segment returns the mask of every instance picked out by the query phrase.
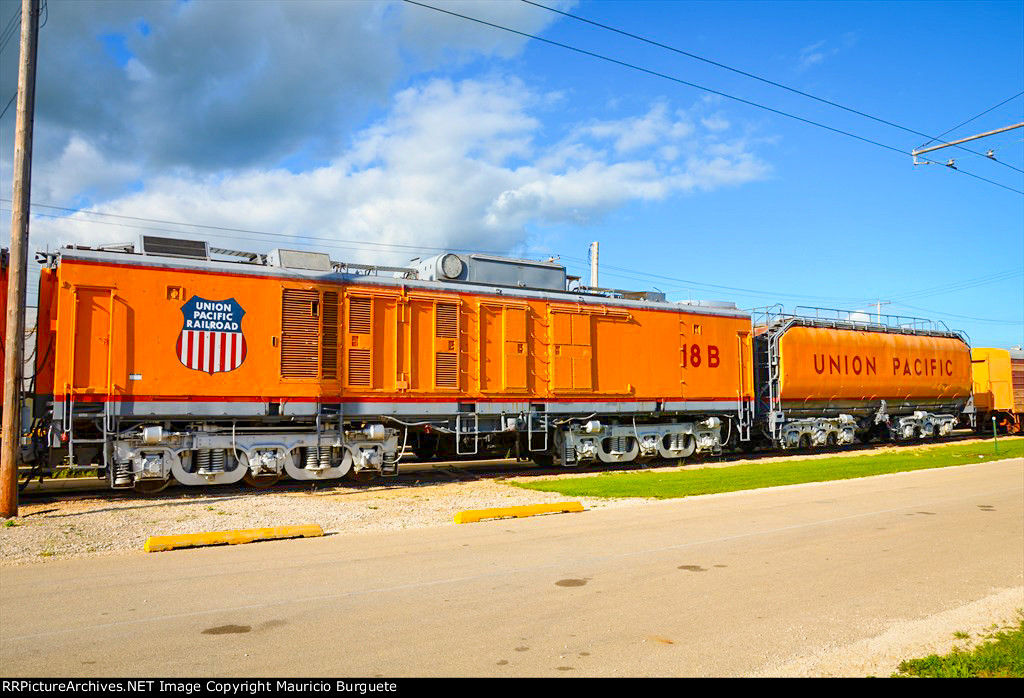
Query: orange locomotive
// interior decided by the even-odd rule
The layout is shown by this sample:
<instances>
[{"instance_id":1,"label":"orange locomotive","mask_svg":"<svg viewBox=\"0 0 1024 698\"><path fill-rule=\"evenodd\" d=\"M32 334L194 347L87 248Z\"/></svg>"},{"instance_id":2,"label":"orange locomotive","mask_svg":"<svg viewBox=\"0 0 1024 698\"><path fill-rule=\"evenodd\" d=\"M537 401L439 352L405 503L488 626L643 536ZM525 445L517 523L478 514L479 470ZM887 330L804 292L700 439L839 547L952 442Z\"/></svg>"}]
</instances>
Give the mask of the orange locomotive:
<instances>
[{"instance_id":1,"label":"orange locomotive","mask_svg":"<svg viewBox=\"0 0 1024 698\"><path fill-rule=\"evenodd\" d=\"M568 290L565 269L559 265L478 255L441 255L402 269L337 264L318 253L275 250L267 256L210 249L203 243L144 236L139 246L100 249L68 248L42 258L37 356L53 356L37 368L37 394L53 426L36 452L76 464L103 466L113 486L157 490L174 480L193 485L246 481L266 485L285 475L302 480L322 480L368 473L394 474L406 445L426 455L442 441L459 454L498 452L567 465L588 461L623 462L641 458L683 458L700 451L717 451L729 438L750 438L754 401L750 315L730 304L668 303L661 294Z\"/></svg>"},{"instance_id":2,"label":"orange locomotive","mask_svg":"<svg viewBox=\"0 0 1024 698\"><path fill-rule=\"evenodd\" d=\"M947 435L971 398L971 354L964 336L925 321L835 312L835 317L767 313L757 321L730 303L666 302L663 294L574 288L562 265L479 255L443 254L400 268L335 263L326 254L277 250L265 255L208 248L207 243L143 236L139 244L102 248L69 248L41 255L34 429L29 454L41 468L65 464L103 469L112 485L156 492L173 481L194 485L238 482L267 486L284 476L307 481L395 473L408 446L420 456L498 454L569 466L585 462L619 463L642 459L679 459L728 447L762 444L785 448L844 445L873 438L912 439Z\"/></svg>"}]
</instances>

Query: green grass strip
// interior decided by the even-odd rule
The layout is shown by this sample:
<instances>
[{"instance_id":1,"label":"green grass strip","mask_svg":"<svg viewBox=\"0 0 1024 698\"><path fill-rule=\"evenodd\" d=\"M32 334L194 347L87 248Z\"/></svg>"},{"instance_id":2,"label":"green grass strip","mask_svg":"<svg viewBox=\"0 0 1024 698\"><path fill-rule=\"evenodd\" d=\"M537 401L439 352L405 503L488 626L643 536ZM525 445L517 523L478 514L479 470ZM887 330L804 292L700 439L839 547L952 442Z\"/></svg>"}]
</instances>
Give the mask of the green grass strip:
<instances>
[{"instance_id":1,"label":"green grass strip","mask_svg":"<svg viewBox=\"0 0 1024 698\"><path fill-rule=\"evenodd\" d=\"M1000 439L997 454L991 441L924 449L905 447L893 452L869 455L754 463L725 467L659 473L653 470L631 473L607 473L592 477L512 483L527 489L556 492L567 496L671 498L736 491L802 483L837 480L982 462L1024 456L1024 438Z\"/></svg>"},{"instance_id":2,"label":"green grass strip","mask_svg":"<svg viewBox=\"0 0 1024 698\"><path fill-rule=\"evenodd\" d=\"M973 677L1024 677L1024 618L1016 628L1009 628L988 636L988 641L971 650L956 648L950 653L941 657L934 654L924 658L905 661L901 663L894 677L964 678Z\"/></svg>"}]
</instances>

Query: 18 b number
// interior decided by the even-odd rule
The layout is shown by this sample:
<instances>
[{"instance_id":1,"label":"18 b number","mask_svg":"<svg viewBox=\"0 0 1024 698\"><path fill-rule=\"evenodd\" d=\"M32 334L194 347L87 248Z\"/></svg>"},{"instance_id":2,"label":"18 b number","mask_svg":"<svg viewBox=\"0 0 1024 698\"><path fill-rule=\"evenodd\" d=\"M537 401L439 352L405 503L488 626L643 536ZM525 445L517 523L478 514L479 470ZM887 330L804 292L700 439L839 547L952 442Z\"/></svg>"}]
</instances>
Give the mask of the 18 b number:
<instances>
[{"instance_id":1,"label":"18 b number","mask_svg":"<svg viewBox=\"0 0 1024 698\"><path fill-rule=\"evenodd\" d=\"M704 361L706 354L706 365L710 368L716 368L720 365L719 348L714 345L708 345L703 352L701 346L697 344L688 345L684 343L681 348L683 368L692 367L700 367Z\"/></svg>"}]
</instances>

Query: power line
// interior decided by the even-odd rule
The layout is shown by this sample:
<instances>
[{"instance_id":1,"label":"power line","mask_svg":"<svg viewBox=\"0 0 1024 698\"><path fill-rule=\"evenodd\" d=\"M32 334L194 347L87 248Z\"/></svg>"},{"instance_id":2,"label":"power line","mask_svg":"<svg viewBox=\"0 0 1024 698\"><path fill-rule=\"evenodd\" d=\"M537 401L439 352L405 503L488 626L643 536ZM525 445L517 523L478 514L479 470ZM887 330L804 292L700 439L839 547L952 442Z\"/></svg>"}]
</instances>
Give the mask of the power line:
<instances>
[{"instance_id":1,"label":"power line","mask_svg":"<svg viewBox=\"0 0 1024 698\"><path fill-rule=\"evenodd\" d=\"M12 95L6 106L4 108L2 112L0 112L0 120L5 115L10 107L13 103L15 98L17 95L17 89Z\"/></svg>"},{"instance_id":2,"label":"power line","mask_svg":"<svg viewBox=\"0 0 1024 698\"><path fill-rule=\"evenodd\" d=\"M206 230L243 233L247 235L259 235L292 240L300 239L314 241L310 244L323 243L344 243L364 246L393 247L417 251L450 251L454 248L433 247L418 245L405 245L397 243L386 243L336 238L328 238L296 234L278 233L247 229L139 217L34 203L33 207L50 209L82 214L159 224L184 226ZM168 233L187 233L187 231L112 223L101 221L80 219L39 213L33 215L77 222L114 225ZM484 254L503 254L499 251L489 250L458 249L465 252ZM252 240L247 237L215 235L227 239ZM361 248L341 247L338 249L359 249ZM0 202L10 202L8 199L0 198Z\"/></svg>"},{"instance_id":3,"label":"power line","mask_svg":"<svg viewBox=\"0 0 1024 698\"><path fill-rule=\"evenodd\" d=\"M15 32L15 27L19 26L17 22L20 18L21 14L21 7L19 6L0 34L0 51L3 51L9 41Z\"/></svg>"},{"instance_id":4,"label":"power line","mask_svg":"<svg viewBox=\"0 0 1024 698\"><path fill-rule=\"evenodd\" d=\"M854 301L850 298L830 297L757 290L705 283L610 265L602 265L603 273L615 277L643 281L651 279L659 279L685 284L685 289L700 291L702 287L728 291L750 297L785 298L791 300L808 299L830 301ZM73 218L51 214L37 213L33 215L67 221L164 232L203 238L208 237L223 239L252 240L248 237L227 235L220 232L205 235L199 232L158 228L131 224ZM218 228L223 230L265 235L289 239L301 246L362 251L366 248L316 242L330 239L228 228ZM964 316L917 307L898 301L897 305L932 314L995 324L1024 324L1019 322ZM408 249L477 252L481 251L452 248L419 247L394 244L394 246ZM566 260L568 267L581 268L585 260L559 254L560 259ZM101 215L135 220L161 222L156 219L149 219L92 212ZM176 225L210 228L217 227L180 222L167 222ZM1010 274L1009 279L1023 270L1001 272L993 276ZM387 254L401 254L400 250L376 250ZM358 241L350 241L354 244L392 245L389 243L362 243ZM63 210L75 210L39 204L32 205ZM503 254L495 251L483 251L487 254ZM855 304L863 304L864 299L856 299ZM982 281L990 277L979 277L976 281ZM9 212L9 209L0 209L0 212ZM315 242L304 242L300 239L307 239ZM648 278L639 278L630 274Z\"/></svg>"},{"instance_id":5,"label":"power line","mask_svg":"<svg viewBox=\"0 0 1024 698\"><path fill-rule=\"evenodd\" d=\"M882 118L863 112L780 83L668 45L607 25L567 12L560 10L529 0L520 0L524 3L637 40L750 78L822 103L925 138L930 138L928 135ZM982 157L986 157L985 155L961 146L956 147ZM1006 163L994 161L1017 171L1024 173L1024 171ZM940 135L931 139L933 141L942 139Z\"/></svg>"},{"instance_id":6,"label":"power line","mask_svg":"<svg viewBox=\"0 0 1024 698\"><path fill-rule=\"evenodd\" d=\"M416 251L455 251L486 254L505 254L501 251L406 245L395 243L381 243L344 239L276 233L264 231L140 217L71 208L37 203L32 203L33 207L149 223L183 226L206 230L217 231L206 235L223 239L252 241L251 237L225 235L224 232L231 232L288 239L299 244L349 250L364 250L364 247L351 247L331 243L347 243L351 245L386 247L394 247ZM853 300L845 298L826 297L767 292L703 283L695 281L662 276L645 272L602 264L603 269L613 269L694 286L708 286L716 289L737 292L749 292L759 296L771 297L784 296L800 299L814 298L824 300ZM86 219L35 212L33 215L65 221L121 227L176 234L199 236L204 233L190 231ZM582 261L575 258L561 255L561 260ZM398 255L399 250L377 250ZM0 198L0 202L9 202L9 199ZM311 242L297 243L301 240L307 240Z\"/></svg>"},{"instance_id":7,"label":"power line","mask_svg":"<svg viewBox=\"0 0 1024 698\"><path fill-rule=\"evenodd\" d=\"M402 254L402 250L417 251L455 251L459 252L502 255L506 252L491 250L477 250L461 248L420 246L307 236L201 224L131 216L34 203L33 207L114 218L140 222L182 226L214 231L210 233L139 225L135 223L119 223L110 221L92 220L36 212L32 215L64 221L109 226L200 237L206 236L220 239L253 241L251 235L263 235L272 238L282 238L303 246L360 251L368 251L366 246L371 245L378 247L397 247L401 250L379 249L375 251L391 254ZM763 291L711 284L659 275L610 265L602 265L602 269L616 270L651 278L671 281L691 287L705 286L714 289L769 298L812 299L832 301L849 301L854 299ZM584 261L560 254L559 259L576 262ZM608 271L609 275L647 281ZM245 235L227 235L232 232L241 233ZM0 202L10 202L1 197ZM349 243L341 246L335 243Z\"/></svg>"},{"instance_id":8,"label":"power line","mask_svg":"<svg viewBox=\"0 0 1024 698\"><path fill-rule=\"evenodd\" d=\"M930 313L936 315L969 320L986 323L1006 325L1024 325L1024 320L1008 320L988 318L982 318L970 316L966 316L932 310L911 305L904 303L895 303L897 305L919 311Z\"/></svg>"},{"instance_id":9,"label":"power line","mask_svg":"<svg viewBox=\"0 0 1024 698\"><path fill-rule=\"evenodd\" d=\"M984 276L929 288L914 292L889 296L896 301L922 298L941 295L1008 280L1024 274L1024 267Z\"/></svg>"},{"instance_id":10,"label":"power line","mask_svg":"<svg viewBox=\"0 0 1024 698\"><path fill-rule=\"evenodd\" d=\"M702 287L709 287L713 289L730 291L739 295L758 297L798 299L813 299L834 302L840 302L844 305L863 305L867 299L859 299L783 293L779 292L765 291L710 284L655 274L648 272L609 265L602 265L602 273L615 277L641 281L647 280L629 274L687 284L683 289L675 289L667 292L672 293L688 290L700 291ZM1024 274L1024 267L966 280L952 284L928 288L902 295L892 296L895 302L906 307L912 307L898 300L921 298L953 292L1006 280ZM564 256L563 259L584 264L585 260ZM609 269L627 272L627 274L605 271ZM927 309L915 308L927 312L934 312ZM961 316L954 316L969 319L978 319Z\"/></svg>"},{"instance_id":11,"label":"power line","mask_svg":"<svg viewBox=\"0 0 1024 698\"><path fill-rule=\"evenodd\" d=\"M952 132L1003 105L1019 97L1024 94L1024 90L992 107L963 122L941 134L937 137L932 139L918 147L918 149L925 147L935 140L945 143L939 139ZM967 151L971 153L975 151ZM982 155L982 157L988 157L983 155ZM980 153L974 153L980 155Z\"/></svg>"},{"instance_id":12,"label":"power line","mask_svg":"<svg viewBox=\"0 0 1024 698\"><path fill-rule=\"evenodd\" d=\"M910 154L902 150L849 132L729 94L646 68L590 51L490 22L412 0L402 0L407 3L484 25L595 58L680 84L721 96L732 100L852 138L906 156ZM1024 192L958 168L948 168L1023 196ZM928 161L937 164L946 164L935 161Z\"/></svg>"},{"instance_id":13,"label":"power line","mask_svg":"<svg viewBox=\"0 0 1024 698\"><path fill-rule=\"evenodd\" d=\"M441 248L421 246L403 245L395 243L373 243L358 241L341 241L351 243L347 245L331 244L330 238L272 233L262 233L258 231L247 231L251 234L262 234L286 239L293 244L307 247L357 251L371 251L380 253L397 255L418 252L442 251L487 254L503 254L502 252L467 249L451 247ZM109 221L91 220L34 212L34 216L78 223L160 232L193 237L205 240L209 238L254 242L251 237L175 229L160 228L127 223L117 223ZM403 249L370 249L360 245L372 245L397 247ZM9 212L9 209L0 208L0 212ZM183 223L178 225L191 225ZM260 242L272 242L268 240Z\"/></svg>"},{"instance_id":14,"label":"power line","mask_svg":"<svg viewBox=\"0 0 1024 698\"><path fill-rule=\"evenodd\" d=\"M811 299L831 301L858 301L863 300L844 297L830 297L800 294L766 291L699 282L682 278L665 276L644 271L620 267L606 264L601 264L601 272L614 276L619 276L623 278L631 278L622 274L614 274L604 270L613 270L626 273L683 284L687 287L706 287L717 290L724 290L753 296L775 298L786 297L790 299ZM585 264L586 260L562 255L562 258L568 260Z\"/></svg>"}]
</instances>

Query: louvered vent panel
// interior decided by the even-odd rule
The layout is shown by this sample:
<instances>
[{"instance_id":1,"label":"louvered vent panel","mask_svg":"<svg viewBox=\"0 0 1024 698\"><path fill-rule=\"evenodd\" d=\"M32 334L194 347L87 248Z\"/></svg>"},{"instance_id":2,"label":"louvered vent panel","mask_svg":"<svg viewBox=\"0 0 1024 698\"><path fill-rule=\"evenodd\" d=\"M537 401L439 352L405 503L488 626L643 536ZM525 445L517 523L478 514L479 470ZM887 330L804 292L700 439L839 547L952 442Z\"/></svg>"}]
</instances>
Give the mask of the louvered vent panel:
<instances>
[{"instance_id":1,"label":"louvered vent panel","mask_svg":"<svg viewBox=\"0 0 1024 698\"><path fill-rule=\"evenodd\" d=\"M319 292L312 290L283 289L282 297L281 375L285 378L316 378L318 374L318 345L320 321L319 316Z\"/></svg>"},{"instance_id":2,"label":"louvered vent panel","mask_svg":"<svg viewBox=\"0 0 1024 698\"><path fill-rule=\"evenodd\" d=\"M338 344L339 298L337 292L324 292L322 306L321 360L321 374L324 379L338 379Z\"/></svg>"},{"instance_id":3,"label":"louvered vent panel","mask_svg":"<svg viewBox=\"0 0 1024 698\"><path fill-rule=\"evenodd\" d=\"M353 297L349 299L349 332L355 334L370 334L372 327L372 299L363 297Z\"/></svg>"},{"instance_id":4,"label":"louvered vent panel","mask_svg":"<svg viewBox=\"0 0 1024 698\"><path fill-rule=\"evenodd\" d=\"M457 304L437 303L437 319L436 336L439 338L458 338L458 308Z\"/></svg>"},{"instance_id":5,"label":"louvered vent panel","mask_svg":"<svg viewBox=\"0 0 1024 698\"><path fill-rule=\"evenodd\" d=\"M371 352L367 349L350 349L348 353L348 384L352 386L371 387Z\"/></svg>"},{"instance_id":6,"label":"louvered vent panel","mask_svg":"<svg viewBox=\"0 0 1024 698\"><path fill-rule=\"evenodd\" d=\"M457 354L448 352L438 352L435 359L436 381L437 388L458 388L458 377Z\"/></svg>"},{"instance_id":7,"label":"louvered vent panel","mask_svg":"<svg viewBox=\"0 0 1024 698\"><path fill-rule=\"evenodd\" d=\"M208 244L204 241L186 240L146 235L142 235L142 253L149 255L179 257L201 259L205 260L209 258Z\"/></svg>"}]
</instances>

